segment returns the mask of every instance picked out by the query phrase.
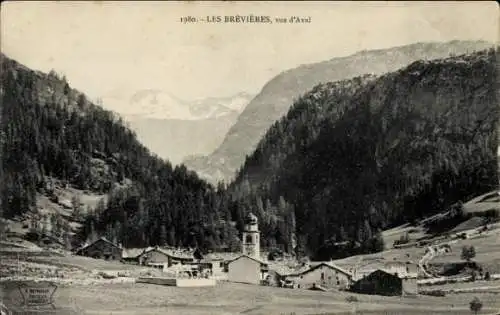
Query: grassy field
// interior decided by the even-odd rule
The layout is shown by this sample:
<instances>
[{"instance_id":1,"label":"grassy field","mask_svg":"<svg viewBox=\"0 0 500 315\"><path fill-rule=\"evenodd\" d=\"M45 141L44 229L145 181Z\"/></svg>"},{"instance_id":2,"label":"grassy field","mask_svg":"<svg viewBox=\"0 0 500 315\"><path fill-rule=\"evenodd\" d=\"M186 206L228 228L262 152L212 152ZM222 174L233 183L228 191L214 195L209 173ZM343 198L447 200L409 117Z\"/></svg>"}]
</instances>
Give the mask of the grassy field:
<instances>
[{"instance_id":1,"label":"grassy field","mask_svg":"<svg viewBox=\"0 0 500 315\"><path fill-rule=\"evenodd\" d=\"M51 200L47 195L41 194L37 194L36 204L38 215L49 217L53 215L60 217L63 221L67 221L74 233L74 231L81 225L73 220L72 215L73 209L72 198L77 197L80 202L81 211L84 215L89 208L95 208L99 201L104 198L105 201L108 195L101 195L88 192L70 187L62 187L57 179L51 179L57 184L54 190L54 195L58 197L58 201ZM25 235L29 230L33 222L31 221L32 214L26 213L23 217L19 217L15 219L3 220L6 224L8 228L8 232L21 236ZM48 220L43 222L48 231L52 230L52 226L50 220ZM43 223L39 219L35 221L41 224Z\"/></svg>"},{"instance_id":2,"label":"grassy field","mask_svg":"<svg viewBox=\"0 0 500 315\"><path fill-rule=\"evenodd\" d=\"M214 288L182 288L161 286L148 284L92 282L75 281L71 284L60 284L56 294L56 304L59 314L246 314L362 314L382 315L411 314L417 315L432 314L470 314L468 303L476 296L480 298L484 305L481 314L493 314L500 309L500 290L488 290L488 293L456 293L441 297L435 297L423 295L414 298L388 297L352 294L345 292L323 292L255 286L222 282ZM35 273L47 266L53 266L61 269L76 268L82 272L68 272L68 276L85 279L97 270L126 270L134 274L142 269L141 267L77 256L21 256L22 264L27 264ZM500 248L494 238L499 234L493 234L484 239L461 240L453 249L452 255L459 255L461 246L466 243L476 246L477 258L484 261L488 256L490 260L500 252ZM416 258L423 254L424 248L411 248L409 249L394 249L371 255L364 255L360 257L350 257L340 261L347 265L357 262L362 258L366 260L378 258L388 260L395 258L403 259L408 256ZM425 290L446 289L476 286L499 286L499 281L464 283L438 286L421 287ZM8 261L16 265L15 258L2 256L2 266ZM345 301L347 296L355 296L359 301L354 303ZM447 261L456 257L442 257Z\"/></svg>"},{"instance_id":3,"label":"grassy field","mask_svg":"<svg viewBox=\"0 0 500 315\"><path fill-rule=\"evenodd\" d=\"M95 259L83 256L71 255L72 256L56 257L27 257L26 260L28 261L47 264L65 267L64 266L72 267L87 271L96 270L134 270L143 269L145 268L136 265L132 265L124 264L120 262L116 261L107 261L100 259Z\"/></svg>"},{"instance_id":4,"label":"grassy field","mask_svg":"<svg viewBox=\"0 0 500 315\"><path fill-rule=\"evenodd\" d=\"M284 289L240 284L220 283L214 288L182 288L141 284L107 284L88 286L62 286L58 288L56 296L56 307L67 312L72 309L74 313L95 314L251 314L369 314L377 315L388 314L436 314L470 314L468 303L474 296L478 296L483 303L483 310L480 314L490 314L500 310L500 294L451 294L445 297L420 296L411 298L360 295L341 292L323 292L294 289ZM346 296L355 296L359 302L346 302Z\"/></svg>"},{"instance_id":5,"label":"grassy field","mask_svg":"<svg viewBox=\"0 0 500 315\"><path fill-rule=\"evenodd\" d=\"M490 225L495 228L489 233L476 238L464 240L460 239L450 244L452 250L451 253L443 254L434 258L430 263L443 263L464 262L461 258L461 251L463 246L474 246L476 252L476 256L473 260L488 270L492 273L500 273L500 224ZM381 261L401 260L405 261L407 260L417 262L425 253L426 247L411 247L398 249L387 246L383 252L372 254L353 256L343 259L335 260L334 263L349 270L350 266L358 266L369 263L370 261L383 260ZM391 243L405 232L411 230L410 237L421 236L423 232L417 228L403 226L390 230L384 231L383 236L386 244Z\"/></svg>"},{"instance_id":6,"label":"grassy field","mask_svg":"<svg viewBox=\"0 0 500 315\"><path fill-rule=\"evenodd\" d=\"M246 314L362 314L382 315L411 314L417 315L432 314L470 314L468 303L476 296L480 298L484 305L481 314L493 314L500 311L500 289L492 289L485 293L451 293L444 297L435 297L423 295L416 297L388 297L352 294L347 292L323 292L256 286L223 282L218 284L215 288L184 288L170 287L147 284L121 283L110 283L95 281L88 283L75 281L71 284L60 284L56 296L56 304L59 314ZM84 273L68 272L69 277L85 278L97 270L126 270L134 274L144 268L136 266L78 256L35 256L29 255L20 259L34 270L43 269L43 265L57 267L63 270L75 267ZM456 259L455 255L459 255L461 246L467 244L476 246L477 258L483 261L489 257L490 261L500 253L500 248L494 238L499 234L492 234L483 239L460 240L450 255L441 257L445 261ZM408 249L393 249L376 254L345 258L338 263L348 265L361 260L381 259L390 260L394 258L404 259L409 253L411 257L418 257L424 252L424 248L412 248ZM433 286L422 286L421 290L453 289L488 286L500 286L499 280L486 282L478 281L473 283L461 283ZM13 257L2 256L2 266L9 260L16 265ZM345 301L347 296L355 296L358 301L354 303Z\"/></svg>"},{"instance_id":7,"label":"grassy field","mask_svg":"<svg viewBox=\"0 0 500 315\"><path fill-rule=\"evenodd\" d=\"M500 195L498 190L494 190L469 200L469 201L463 204L463 209L466 214L475 214L489 210L495 209L500 211ZM392 248L393 243L406 233L409 236L410 242L414 241L422 237L429 236L426 232L426 229L422 225L412 226L409 224L404 224L404 225L393 228L382 232L382 234L386 248L388 249Z\"/></svg>"},{"instance_id":8,"label":"grassy field","mask_svg":"<svg viewBox=\"0 0 500 315\"><path fill-rule=\"evenodd\" d=\"M411 247L404 249L389 249L382 252L371 254L351 256L343 259L336 260L332 261L337 265L346 269L357 266L360 267L375 261L390 261L394 260L401 261L410 261L417 262L423 256L425 252L425 248Z\"/></svg>"},{"instance_id":9,"label":"grassy field","mask_svg":"<svg viewBox=\"0 0 500 315\"><path fill-rule=\"evenodd\" d=\"M409 237L410 241L414 241L422 237L427 236L425 229L422 227L417 227L407 224L392 229L386 230L382 232L382 236L384 241L385 249L389 249L393 247L394 241L399 240L401 236L403 236L406 232Z\"/></svg>"},{"instance_id":10,"label":"grassy field","mask_svg":"<svg viewBox=\"0 0 500 315\"><path fill-rule=\"evenodd\" d=\"M464 204L464 210L469 213L480 212L486 211L491 209L495 209L500 210L500 195L498 189L484 194L470 200Z\"/></svg>"},{"instance_id":11,"label":"grassy field","mask_svg":"<svg viewBox=\"0 0 500 315\"><path fill-rule=\"evenodd\" d=\"M437 257L430 262L433 263L441 263L458 262L463 261L461 258L461 251L463 246L474 246L476 254L475 258L473 260L478 263L486 269L493 273L500 273L500 228L488 235L472 239L461 240L450 245L452 250L451 252Z\"/></svg>"},{"instance_id":12,"label":"grassy field","mask_svg":"<svg viewBox=\"0 0 500 315\"><path fill-rule=\"evenodd\" d=\"M496 292L500 293L500 280L492 280L488 281L482 280L478 280L473 282L461 282L444 284L436 285L422 285L418 288L421 290L461 290L465 289L484 288L492 288L487 291L490 292Z\"/></svg>"}]
</instances>

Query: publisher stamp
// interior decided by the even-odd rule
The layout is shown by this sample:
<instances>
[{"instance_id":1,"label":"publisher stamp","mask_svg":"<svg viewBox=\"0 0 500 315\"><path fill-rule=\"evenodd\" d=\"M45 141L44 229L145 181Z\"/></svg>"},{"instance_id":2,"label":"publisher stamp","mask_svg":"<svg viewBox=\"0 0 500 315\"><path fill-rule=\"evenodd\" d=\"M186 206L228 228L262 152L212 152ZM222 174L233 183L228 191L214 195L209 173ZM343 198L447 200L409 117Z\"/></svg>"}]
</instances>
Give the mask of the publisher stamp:
<instances>
[{"instance_id":1,"label":"publisher stamp","mask_svg":"<svg viewBox=\"0 0 500 315\"><path fill-rule=\"evenodd\" d=\"M72 309L61 308L58 304L67 304L65 300L66 297L64 293L58 295L58 286L56 283L48 281L14 281L2 283L2 287L3 295L0 304L1 315L30 314L34 312L38 314L59 314L61 311L68 314L72 314L76 312Z\"/></svg>"},{"instance_id":2,"label":"publisher stamp","mask_svg":"<svg viewBox=\"0 0 500 315\"><path fill-rule=\"evenodd\" d=\"M33 306L37 307L40 306L49 306L55 309L54 300L54 295L58 287L54 283L48 282L41 282L39 283L24 283L19 285L19 290L23 299L23 305L28 307Z\"/></svg>"}]
</instances>

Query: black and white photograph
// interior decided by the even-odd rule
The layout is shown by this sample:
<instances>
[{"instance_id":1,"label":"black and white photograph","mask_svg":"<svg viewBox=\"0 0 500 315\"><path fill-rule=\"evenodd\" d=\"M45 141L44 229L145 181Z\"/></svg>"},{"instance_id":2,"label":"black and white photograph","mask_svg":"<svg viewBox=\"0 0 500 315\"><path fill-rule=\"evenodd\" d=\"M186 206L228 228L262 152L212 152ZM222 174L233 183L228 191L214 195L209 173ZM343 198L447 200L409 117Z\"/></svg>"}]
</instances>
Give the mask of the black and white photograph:
<instances>
[{"instance_id":1,"label":"black and white photograph","mask_svg":"<svg viewBox=\"0 0 500 315\"><path fill-rule=\"evenodd\" d=\"M0 112L0 314L237 315L500 315L500 125L499 4L494 1L6 1L1 3Z\"/></svg>"}]
</instances>

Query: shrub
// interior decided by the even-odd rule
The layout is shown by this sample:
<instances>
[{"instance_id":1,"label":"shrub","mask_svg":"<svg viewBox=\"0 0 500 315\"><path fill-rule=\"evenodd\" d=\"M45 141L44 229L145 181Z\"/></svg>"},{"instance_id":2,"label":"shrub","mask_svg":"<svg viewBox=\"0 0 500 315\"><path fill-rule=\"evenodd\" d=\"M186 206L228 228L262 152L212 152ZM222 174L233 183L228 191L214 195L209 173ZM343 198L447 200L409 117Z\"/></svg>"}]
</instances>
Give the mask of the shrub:
<instances>
[{"instance_id":1,"label":"shrub","mask_svg":"<svg viewBox=\"0 0 500 315\"><path fill-rule=\"evenodd\" d=\"M470 303L470 310L476 314L482 309L482 303L476 296Z\"/></svg>"},{"instance_id":2,"label":"shrub","mask_svg":"<svg viewBox=\"0 0 500 315\"><path fill-rule=\"evenodd\" d=\"M489 272L487 271L486 271L484 276L484 280L488 280L487 281L491 280L491 276Z\"/></svg>"},{"instance_id":3,"label":"shrub","mask_svg":"<svg viewBox=\"0 0 500 315\"><path fill-rule=\"evenodd\" d=\"M474 246L463 246L461 256L462 259L468 261L466 262L470 262L475 256L476 255Z\"/></svg>"},{"instance_id":4,"label":"shrub","mask_svg":"<svg viewBox=\"0 0 500 315\"><path fill-rule=\"evenodd\" d=\"M475 272L473 271L471 274L470 282L471 280L471 282L475 282L477 277Z\"/></svg>"}]
</instances>

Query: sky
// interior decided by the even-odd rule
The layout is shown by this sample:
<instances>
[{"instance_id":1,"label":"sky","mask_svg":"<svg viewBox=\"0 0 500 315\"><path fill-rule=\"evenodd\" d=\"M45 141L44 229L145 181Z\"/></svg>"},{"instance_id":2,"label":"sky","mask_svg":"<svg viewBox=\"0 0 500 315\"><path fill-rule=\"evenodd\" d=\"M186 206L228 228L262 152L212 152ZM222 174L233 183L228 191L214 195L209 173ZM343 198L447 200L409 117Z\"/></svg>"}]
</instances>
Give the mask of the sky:
<instances>
[{"instance_id":1,"label":"sky","mask_svg":"<svg viewBox=\"0 0 500 315\"><path fill-rule=\"evenodd\" d=\"M66 75L71 86L80 90L94 98L114 95L121 98L142 89L161 89L187 100L211 97L227 96L244 91L258 93L265 83L280 72L300 65L348 55L360 50L385 48L425 41L447 41L457 39L480 39L494 42L498 41L498 6L494 1L482 2L361 2L357 3L341 2L251 2L173 2L54 2L2 2L1 19L1 49L3 53L31 68L47 72L52 69ZM310 24L266 24L180 23L181 16L197 16L236 15L265 15L271 18L297 16L312 18Z\"/></svg>"}]
</instances>

